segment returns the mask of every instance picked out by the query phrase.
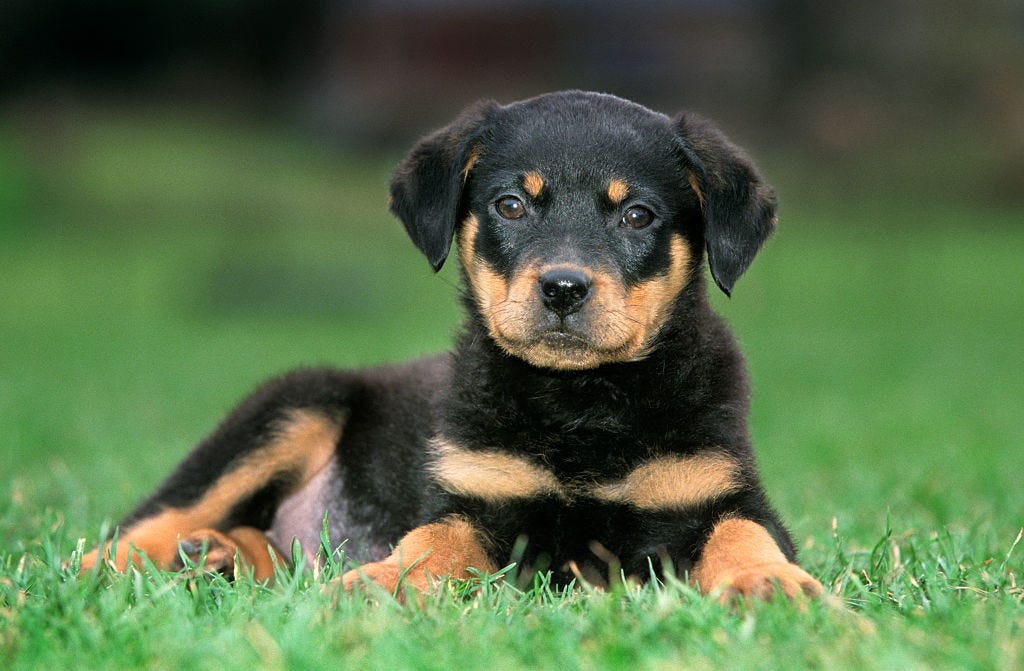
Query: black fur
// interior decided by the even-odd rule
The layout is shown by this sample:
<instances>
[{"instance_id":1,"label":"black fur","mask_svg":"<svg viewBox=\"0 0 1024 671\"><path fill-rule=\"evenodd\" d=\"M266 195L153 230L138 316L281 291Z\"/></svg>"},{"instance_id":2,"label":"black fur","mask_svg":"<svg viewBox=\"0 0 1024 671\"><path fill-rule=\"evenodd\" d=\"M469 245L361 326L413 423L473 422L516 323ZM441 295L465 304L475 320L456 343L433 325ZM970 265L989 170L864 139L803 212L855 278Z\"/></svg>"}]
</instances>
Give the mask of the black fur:
<instances>
[{"instance_id":1,"label":"black fur","mask_svg":"<svg viewBox=\"0 0 1024 671\"><path fill-rule=\"evenodd\" d=\"M495 566L503 566L526 540L519 559L525 567L552 569L559 580L570 579L569 562L591 573L609 570L593 549L595 540L629 573L643 576L669 562L677 571L693 567L714 524L729 515L758 522L770 531L789 561L794 557L793 544L760 487L747 429L748 391L742 358L723 321L708 306L703 270L704 248L716 283L729 294L772 229L776 200L751 163L711 123L687 113L672 119L612 96L568 91L505 106L486 101L471 108L450 125L423 139L397 170L391 185L391 208L435 270L440 268L463 221L475 216L474 259L504 281L513 282L531 261L596 269L629 290L666 275L673 260L672 239L684 242L688 281L670 301L642 353L580 368L540 365L512 353L494 338L477 294L466 289L467 319L452 354L404 366L360 372L313 370L294 373L265 385L231 415L124 524L128 527L164 508L190 506L218 478L231 473L238 460L266 443L291 409L314 410L342 427L325 506L335 540L348 539L350 555L361 561L380 560L408 530L455 513L478 528ZM447 492L429 477L430 441L439 435L465 449L512 454L544 467L569 487L617 479L655 457L713 452L730 456L739 466L740 487L688 507L651 511L581 495L570 502L553 495L495 501ZM283 497L296 494L284 472L215 523L221 528L244 524L270 529ZM525 223L504 221L493 211L496 198L518 193L528 208ZM656 213L656 223L637 231L621 226L622 209L636 203ZM630 188L629 199L620 205L602 194L609 176L623 178ZM541 172L546 188L535 198L522 195L521 174L532 169ZM561 328L586 331L583 313L562 318ZM557 319L540 310L537 323ZM473 269L462 269L468 285ZM318 530L319 517L307 522Z\"/></svg>"}]
</instances>

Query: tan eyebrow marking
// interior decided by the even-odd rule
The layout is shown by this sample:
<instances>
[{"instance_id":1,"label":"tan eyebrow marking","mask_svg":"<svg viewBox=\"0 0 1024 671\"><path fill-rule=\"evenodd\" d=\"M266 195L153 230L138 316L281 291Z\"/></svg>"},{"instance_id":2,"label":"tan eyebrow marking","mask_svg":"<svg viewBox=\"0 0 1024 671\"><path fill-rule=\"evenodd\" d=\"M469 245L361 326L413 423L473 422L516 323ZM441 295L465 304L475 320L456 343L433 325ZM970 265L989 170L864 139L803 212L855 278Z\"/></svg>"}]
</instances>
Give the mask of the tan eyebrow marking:
<instances>
[{"instance_id":1,"label":"tan eyebrow marking","mask_svg":"<svg viewBox=\"0 0 1024 671\"><path fill-rule=\"evenodd\" d=\"M472 450L465 449L442 438L433 440L434 462L428 467L436 482L447 491L454 494L477 497L488 501L492 501L548 495L565 496L562 486L552 472L524 458L496 451Z\"/></svg>"},{"instance_id":2,"label":"tan eyebrow marking","mask_svg":"<svg viewBox=\"0 0 1024 671\"><path fill-rule=\"evenodd\" d=\"M530 196L536 198L541 192L544 187L544 179L540 174L534 171L531 171L524 174L523 179L523 187Z\"/></svg>"},{"instance_id":3,"label":"tan eyebrow marking","mask_svg":"<svg viewBox=\"0 0 1024 671\"><path fill-rule=\"evenodd\" d=\"M636 468L620 480L596 485L590 491L591 496L605 501L628 504L641 509L652 510L687 507L737 491L743 486L738 478L739 464L729 457L717 454L698 454L684 457L660 457L647 462Z\"/></svg>"},{"instance_id":4,"label":"tan eyebrow marking","mask_svg":"<svg viewBox=\"0 0 1024 671\"><path fill-rule=\"evenodd\" d=\"M607 196L612 203L617 205L624 201L629 192L628 184L624 181L614 177L609 183L607 191Z\"/></svg>"}]
</instances>

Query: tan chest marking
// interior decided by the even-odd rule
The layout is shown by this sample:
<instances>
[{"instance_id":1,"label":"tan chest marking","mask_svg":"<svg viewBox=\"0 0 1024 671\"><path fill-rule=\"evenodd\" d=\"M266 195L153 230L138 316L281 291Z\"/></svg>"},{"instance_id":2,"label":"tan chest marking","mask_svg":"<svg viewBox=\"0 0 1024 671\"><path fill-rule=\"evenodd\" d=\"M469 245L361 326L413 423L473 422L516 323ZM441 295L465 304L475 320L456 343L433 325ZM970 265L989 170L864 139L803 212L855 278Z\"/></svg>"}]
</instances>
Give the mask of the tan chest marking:
<instances>
[{"instance_id":1,"label":"tan chest marking","mask_svg":"<svg viewBox=\"0 0 1024 671\"><path fill-rule=\"evenodd\" d=\"M447 491L453 494L476 497L489 501L493 501L551 495L564 497L565 493L561 484L553 473L525 458L496 451L468 450L442 439L434 439L433 444L435 459L429 468L436 482Z\"/></svg>"},{"instance_id":2,"label":"tan chest marking","mask_svg":"<svg viewBox=\"0 0 1024 671\"><path fill-rule=\"evenodd\" d=\"M729 457L718 454L701 454L683 457L662 457L646 462L618 480L594 484L564 483L550 470L527 458L496 451L468 450L442 438L433 440L434 460L430 467L431 474L441 487L452 494L474 497L493 502L544 496L555 496L568 502L580 496L587 496L606 502L628 505L643 510L662 510L689 507L740 490L739 465Z\"/></svg>"},{"instance_id":3,"label":"tan chest marking","mask_svg":"<svg viewBox=\"0 0 1024 671\"><path fill-rule=\"evenodd\" d=\"M727 456L716 454L700 454L684 457L673 456L656 458L636 468L621 480L598 484L590 489L589 494L599 500L630 505L643 510L657 510L689 507L737 491L741 487L738 464Z\"/></svg>"}]
</instances>

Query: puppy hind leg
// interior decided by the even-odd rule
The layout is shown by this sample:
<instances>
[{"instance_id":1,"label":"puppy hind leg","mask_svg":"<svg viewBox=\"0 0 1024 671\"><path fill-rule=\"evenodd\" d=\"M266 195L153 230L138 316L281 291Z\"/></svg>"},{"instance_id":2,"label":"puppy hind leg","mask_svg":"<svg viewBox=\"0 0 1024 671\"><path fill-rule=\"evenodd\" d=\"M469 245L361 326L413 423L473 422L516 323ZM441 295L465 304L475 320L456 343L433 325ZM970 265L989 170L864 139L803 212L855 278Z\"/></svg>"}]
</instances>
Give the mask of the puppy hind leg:
<instances>
[{"instance_id":1,"label":"puppy hind leg","mask_svg":"<svg viewBox=\"0 0 1024 671\"><path fill-rule=\"evenodd\" d=\"M300 488L325 467L332 458L341 434L341 423L334 414L322 409L292 408L274 410L249 403L229 417L219 430L197 447L155 493L128 517L119 531L115 549L110 542L82 558L81 567L87 569L102 561L109 561L116 570L123 571L131 564L140 564L140 555L145 555L160 569L174 568L179 562L178 541L202 530L224 532L237 527L266 527L282 497ZM266 554L265 547L253 556ZM272 567L262 569L272 574Z\"/></svg>"},{"instance_id":2,"label":"puppy hind leg","mask_svg":"<svg viewBox=\"0 0 1024 671\"><path fill-rule=\"evenodd\" d=\"M236 527L226 532L221 532L214 529L195 530L180 540L180 549L193 563L208 571L221 573L230 579L251 570L254 578L259 581L268 580L274 577L275 566L288 564L284 556L262 531L252 527ZM170 566L173 571L185 568L180 554Z\"/></svg>"}]
</instances>

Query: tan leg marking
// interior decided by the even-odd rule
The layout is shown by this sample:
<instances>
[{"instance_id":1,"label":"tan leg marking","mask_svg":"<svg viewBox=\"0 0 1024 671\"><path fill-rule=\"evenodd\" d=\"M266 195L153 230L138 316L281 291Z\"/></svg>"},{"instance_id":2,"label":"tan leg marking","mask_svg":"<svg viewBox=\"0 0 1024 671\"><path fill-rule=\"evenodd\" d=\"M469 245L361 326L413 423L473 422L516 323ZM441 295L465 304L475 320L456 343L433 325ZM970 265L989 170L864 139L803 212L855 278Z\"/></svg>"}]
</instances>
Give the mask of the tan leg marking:
<instances>
[{"instance_id":1,"label":"tan leg marking","mask_svg":"<svg viewBox=\"0 0 1024 671\"><path fill-rule=\"evenodd\" d=\"M724 455L710 454L698 455L683 457L664 457L652 460L631 471L624 479L594 486L589 493L596 498L611 502L628 504L640 509L653 510L680 508L695 505L738 490L741 484L738 478L739 467L735 461Z\"/></svg>"},{"instance_id":2,"label":"tan leg marking","mask_svg":"<svg viewBox=\"0 0 1024 671\"><path fill-rule=\"evenodd\" d=\"M294 474L293 492L299 489L328 464L340 437L340 425L315 411L295 410L290 413L268 444L241 459L238 464L215 481L199 500L187 508L167 508L152 516L136 522L119 533L115 556L110 556L111 542L106 544L102 552L98 548L83 557L82 568L89 569L99 561L109 559L117 570L124 571L129 563L139 564L139 552L145 554L157 567L167 569L178 559L178 540L198 530L218 527L236 504L254 494L282 473Z\"/></svg>"},{"instance_id":3,"label":"tan leg marking","mask_svg":"<svg viewBox=\"0 0 1024 671\"><path fill-rule=\"evenodd\" d=\"M535 198L539 196L544 187L544 179L539 173L532 171L524 174L523 179L523 188L531 197Z\"/></svg>"},{"instance_id":4,"label":"tan leg marking","mask_svg":"<svg viewBox=\"0 0 1024 671\"><path fill-rule=\"evenodd\" d=\"M430 591L439 578L446 577L465 580L472 575L466 570L471 567L486 572L493 572L497 569L490 561L475 528L467 521L458 517L451 517L439 522L424 525L413 530L404 536L390 556L380 562L364 564L358 569L348 571L342 578L344 589L349 592L366 578L400 598L405 595L397 589L400 581L422 592Z\"/></svg>"},{"instance_id":5,"label":"tan leg marking","mask_svg":"<svg viewBox=\"0 0 1024 671\"><path fill-rule=\"evenodd\" d=\"M607 196L611 203L618 205L622 203L628 195L629 191L628 183L620 179L614 178L609 183L607 190Z\"/></svg>"},{"instance_id":6,"label":"tan leg marking","mask_svg":"<svg viewBox=\"0 0 1024 671\"><path fill-rule=\"evenodd\" d=\"M118 532L115 549L113 541L107 542L103 548L98 548L85 555L81 563L81 570L88 570L101 561L109 561L117 571L125 571L129 564L141 565L140 552L146 556L159 568L169 568L177 557L177 544L179 535L197 527L190 525L188 514L178 510L168 509L151 517L140 520L127 529Z\"/></svg>"},{"instance_id":7,"label":"tan leg marking","mask_svg":"<svg viewBox=\"0 0 1024 671\"><path fill-rule=\"evenodd\" d=\"M753 521L741 519L725 519L715 526L691 575L705 594L717 593L723 603L738 597L769 599L779 588L789 599L804 595L817 595L822 593L822 585L798 566L788 561L765 528Z\"/></svg>"},{"instance_id":8,"label":"tan leg marking","mask_svg":"<svg viewBox=\"0 0 1024 671\"><path fill-rule=\"evenodd\" d=\"M473 496L489 501L493 501L549 495L563 496L559 481L552 472L535 464L527 459L499 452L467 450L443 439L437 439L432 443L436 457L430 466L430 470L438 484L447 491L458 495Z\"/></svg>"}]
</instances>

